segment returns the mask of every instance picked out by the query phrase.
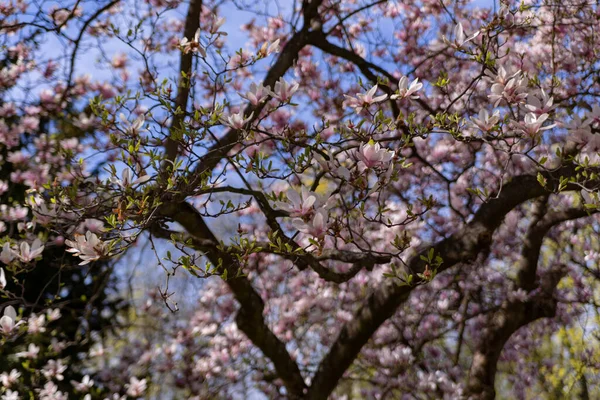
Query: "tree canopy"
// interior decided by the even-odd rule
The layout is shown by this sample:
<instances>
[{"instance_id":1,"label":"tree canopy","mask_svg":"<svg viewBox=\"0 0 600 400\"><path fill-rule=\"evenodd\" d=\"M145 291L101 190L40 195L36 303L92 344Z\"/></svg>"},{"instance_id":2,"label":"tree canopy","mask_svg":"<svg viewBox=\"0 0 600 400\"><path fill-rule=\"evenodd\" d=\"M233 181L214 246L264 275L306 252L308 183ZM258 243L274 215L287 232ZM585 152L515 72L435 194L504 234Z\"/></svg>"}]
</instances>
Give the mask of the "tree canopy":
<instances>
[{"instance_id":1,"label":"tree canopy","mask_svg":"<svg viewBox=\"0 0 600 400\"><path fill-rule=\"evenodd\" d=\"M600 397L600 219L600 7L587 0L462 1L438 0L257 0L0 0L0 399L313 399L590 399ZM153 289L127 274L142 276L161 271L164 280ZM197 281L193 287L181 287L180 281Z\"/></svg>"}]
</instances>

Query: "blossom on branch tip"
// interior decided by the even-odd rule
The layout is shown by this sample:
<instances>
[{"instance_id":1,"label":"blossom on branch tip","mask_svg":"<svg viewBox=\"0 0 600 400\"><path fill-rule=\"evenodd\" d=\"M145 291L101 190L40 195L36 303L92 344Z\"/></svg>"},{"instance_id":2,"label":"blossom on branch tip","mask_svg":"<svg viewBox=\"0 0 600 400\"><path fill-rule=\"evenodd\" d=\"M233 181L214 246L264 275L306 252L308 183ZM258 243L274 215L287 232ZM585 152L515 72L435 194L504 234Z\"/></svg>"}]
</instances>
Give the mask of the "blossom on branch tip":
<instances>
[{"instance_id":1,"label":"blossom on branch tip","mask_svg":"<svg viewBox=\"0 0 600 400\"><path fill-rule=\"evenodd\" d=\"M40 349L41 348L32 343L30 343L26 351L19 352L14 355L18 358L22 358L35 359L39 353Z\"/></svg>"},{"instance_id":2,"label":"blossom on branch tip","mask_svg":"<svg viewBox=\"0 0 600 400\"><path fill-rule=\"evenodd\" d=\"M96 234L92 233L91 231L87 231L85 235L75 234L75 241L67 240L65 242L70 248L65 251L73 253L73 256L77 256L83 260L79 265L85 265L92 261L95 261L108 254L108 248L107 244L99 239Z\"/></svg>"},{"instance_id":3,"label":"blossom on branch tip","mask_svg":"<svg viewBox=\"0 0 600 400\"><path fill-rule=\"evenodd\" d=\"M556 126L556 124L552 124L544 127L542 127L543 124L549 116L548 114L544 114L537 116L533 113L527 113L524 118L524 121L519 123L517 121L517 129L524 134L528 136L532 137L536 135L540 132L550 129Z\"/></svg>"},{"instance_id":4,"label":"blossom on branch tip","mask_svg":"<svg viewBox=\"0 0 600 400\"><path fill-rule=\"evenodd\" d=\"M221 26L225 23L225 18L217 16L216 14L212 14L207 29L210 34L214 35L218 34L222 36L227 36L227 33L223 31L220 31ZM195 36L196 41L197 40L199 36L199 29L197 32L198 37Z\"/></svg>"},{"instance_id":5,"label":"blossom on branch tip","mask_svg":"<svg viewBox=\"0 0 600 400\"><path fill-rule=\"evenodd\" d=\"M8 389L2 396L1 400L20 400L21 398L19 394L19 392Z\"/></svg>"},{"instance_id":6,"label":"blossom on branch tip","mask_svg":"<svg viewBox=\"0 0 600 400\"><path fill-rule=\"evenodd\" d=\"M13 251L16 257L21 261L25 263L30 262L41 255L44 249L44 247L40 239L36 238L31 246L25 241L21 242L19 248L19 252Z\"/></svg>"},{"instance_id":7,"label":"blossom on branch tip","mask_svg":"<svg viewBox=\"0 0 600 400\"><path fill-rule=\"evenodd\" d=\"M311 235L315 237L323 237L327 231L328 227L328 213L326 209L322 208L314 213L313 217L306 222L300 218L296 218L292 220L292 223L296 229L297 229L301 232Z\"/></svg>"},{"instance_id":8,"label":"blossom on branch tip","mask_svg":"<svg viewBox=\"0 0 600 400\"><path fill-rule=\"evenodd\" d=\"M183 38L180 43L180 47L184 54L193 53L199 53L202 57L206 57L206 52L202 45L201 45L199 41L201 31L199 27L196 32L192 40L188 40L188 38Z\"/></svg>"},{"instance_id":9,"label":"blossom on branch tip","mask_svg":"<svg viewBox=\"0 0 600 400\"><path fill-rule=\"evenodd\" d=\"M244 118L244 112L242 111L237 113L231 114L225 118L221 118L221 122L225 125L233 129L239 130L244 128L247 123L251 121L253 117L253 112L246 118Z\"/></svg>"},{"instance_id":10,"label":"blossom on branch tip","mask_svg":"<svg viewBox=\"0 0 600 400\"><path fill-rule=\"evenodd\" d=\"M321 208L328 209L332 207L335 197L329 197L326 202L320 195L308 190L304 185L301 189L300 193L290 187L286 193L287 201L279 201L275 203L278 208L288 212L291 217L301 217L309 215L317 208Z\"/></svg>"},{"instance_id":11,"label":"blossom on branch tip","mask_svg":"<svg viewBox=\"0 0 600 400\"><path fill-rule=\"evenodd\" d=\"M510 76L502 67L499 66L498 73L495 78L495 83L492 84L491 91L492 93L487 97L494 102L494 107L497 107L502 99L506 100L510 104L515 104L522 103L528 97L528 93L526 91L526 80L521 75L521 71L518 71ZM489 73L488 76L492 76Z\"/></svg>"},{"instance_id":12,"label":"blossom on branch tip","mask_svg":"<svg viewBox=\"0 0 600 400\"><path fill-rule=\"evenodd\" d=\"M418 82L418 78L414 79L409 85L407 76L402 76L398 83L398 89L397 93L390 96L391 99L394 100L399 98L402 99L406 98L417 99L420 97L414 94L422 88L423 84Z\"/></svg>"},{"instance_id":13,"label":"blossom on branch tip","mask_svg":"<svg viewBox=\"0 0 600 400\"><path fill-rule=\"evenodd\" d=\"M144 114L140 114L133 122L129 122L123 113L119 113L119 118L122 122L124 126L123 130L127 135L132 136L136 136L140 133L147 130L144 127L145 122L145 118Z\"/></svg>"},{"instance_id":14,"label":"blossom on branch tip","mask_svg":"<svg viewBox=\"0 0 600 400\"><path fill-rule=\"evenodd\" d=\"M127 385L126 383L127 393L128 395L134 397L139 397L143 395L147 388L147 383L146 379L144 379L140 380L135 377L131 377L130 381Z\"/></svg>"},{"instance_id":15,"label":"blossom on branch tip","mask_svg":"<svg viewBox=\"0 0 600 400\"><path fill-rule=\"evenodd\" d=\"M274 85L274 89L271 93L272 96L278 100L283 103L290 101L292 97L299 88L299 84L293 81L290 85L282 76Z\"/></svg>"},{"instance_id":16,"label":"blossom on branch tip","mask_svg":"<svg viewBox=\"0 0 600 400\"><path fill-rule=\"evenodd\" d=\"M444 36L443 37L443 42L450 45L455 48L461 48L465 44L474 39L479 35L480 31L476 31L475 33L468 37L466 37L462 24L459 22L454 28L453 32L455 40L451 41Z\"/></svg>"},{"instance_id":17,"label":"blossom on branch tip","mask_svg":"<svg viewBox=\"0 0 600 400\"><path fill-rule=\"evenodd\" d=\"M256 106L266 100L272 92L271 93L270 86L264 87L262 83L257 84L253 82L250 86L249 90L244 94L239 93L241 97L246 99L252 104Z\"/></svg>"},{"instance_id":18,"label":"blossom on branch tip","mask_svg":"<svg viewBox=\"0 0 600 400\"><path fill-rule=\"evenodd\" d=\"M82 379L81 383L73 380L69 381L76 391L81 392L86 392L93 387L94 383L94 382L90 377L89 375L85 375Z\"/></svg>"},{"instance_id":19,"label":"blossom on branch tip","mask_svg":"<svg viewBox=\"0 0 600 400\"><path fill-rule=\"evenodd\" d=\"M387 168L395 154L395 152L381 147L379 143L370 141L369 143L363 143L356 152L356 157L358 161L358 168L362 171L373 168Z\"/></svg>"},{"instance_id":20,"label":"blossom on branch tip","mask_svg":"<svg viewBox=\"0 0 600 400\"><path fill-rule=\"evenodd\" d=\"M124 189L139 184L147 182L151 177L148 175L144 175L140 177L133 181L132 180L132 174L129 168L125 167L122 172L120 180L114 176L110 177L110 182L118 185Z\"/></svg>"},{"instance_id":21,"label":"blossom on branch tip","mask_svg":"<svg viewBox=\"0 0 600 400\"><path fill-rule=\"evenodd\" d=\"M529 94L528 97L528 104L525 105L525 108L531 112L537 115L548 113L554 109L557 105L553 105L553 97L548 96L542 88L539 93L540 97Z\"/></svg>"},{"instance_id":22,"label":"blossom on branch tip","mask_svg":"<svg viewBox=\"0 0 600 400\"><path fill-rule=\"evenodd\" d=\"M365 93L357 93L355 98L344 94L346 98L345 105L349 107L354 108L356 113L359 114L363 109L368 107L373 104L384 101L388 98L388 94L384 94L379 96L374 96L378 88L377 84L370 89Z\"/></svg>"},{"instance_id":23,"label":"blossom on branch tip","mask_svg":"<svg viewBox=\"0 0 600 400\"><path fill-rule=\"evenodd\" d=\"M261 47L258 53L263 57L266 57L274 53L279 53L280 49L280 39L278 39L271 43L265 42Z\"/></svg>"},{"instance_id":24,"label":"blossom on branch tip","mask_svg":"<svg viewBox=\"0 0 600 400\"><path fill-rule=\"evenodd\" d=\"M0 382L3 386L3 387L7 388L17 383L18 378L22 375L22 374L15 369L11 369L10 373L3 372L0 376Z\"/></svg>"},{"instance_id":25,"label":"blossom on branch tip","mask_svg":"<svg viewBox=\"0 0 600 400\"><path fill-rule=\"evenodd\" d=\"M500 115L498 110L496 110L490 115L486 109L481 109L479 113L478 117L471 117L472 124L476 127L480 129L481 131L488 132L498 123L500 119Z\"/></svg>"},{"instance_id":26,"label":"blossom on branch tip","mask_svg":"<svg viewBox=\"0 0 600 400\"><path fill-rule=\"evenodd\" d=\"M0 332L7 335L11 333L17 327L24 323L24 320L16 321L17 315L15 310L12 306L8 306L4 308L3 316L0 319Z\"/></svg>"},{"instance_id":27,"label":"blossom on branch tip","mask_svg":"<svg viewBox=\"0 0 600 400\"><path fill-rule=\"evenodd\" d=\"M4 269L2 268L0 268L0 290L4 289L6 287L7 283Z\"/></svg>"},{"instance_id":28,"label":"blossom on branch tip","mask_svg":"<svg viewBox=\"0 0 600 400\"><path fill-rule=\"evenodd\" d=\"M9 244L8 242L3 245L2 252L0 252L0 261L6 264L9 264L13 260L15 256L13 251L10 246L10 242Z\"/></svg>"}]
</instances>

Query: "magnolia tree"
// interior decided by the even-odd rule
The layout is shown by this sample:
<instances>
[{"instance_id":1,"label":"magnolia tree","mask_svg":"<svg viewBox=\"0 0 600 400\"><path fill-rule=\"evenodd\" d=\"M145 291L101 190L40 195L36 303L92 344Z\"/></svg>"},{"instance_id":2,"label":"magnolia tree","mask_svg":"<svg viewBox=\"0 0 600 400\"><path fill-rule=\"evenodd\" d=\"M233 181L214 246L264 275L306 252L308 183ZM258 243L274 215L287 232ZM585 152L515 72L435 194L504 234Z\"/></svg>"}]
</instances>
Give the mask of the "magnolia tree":
<instances>
[{"instance_id":1,"label":"magnolia tree","mask_svg":"<svg viewBox=\"0 0 600 400\"><path fill-rule=\"evenodd\" d=\"M0 221L2 313L0 328L2 399L249 398L338 399L363 398L391 399L594 398L600 396L599 261L600 69L600 7L585 0L498 2L320 0L284 2L174 0L50 1L1 0L2 57L0 61ZM132 270L127 255L144 250L155 260L142 268L164 270L165 284L130 303L135 314L108 310L107 280L114 264ZM169 284L174 276L202 280L198 294L178 293ZM102 315L116 324L111 334L101 334L89 321ZM77 271L69 286L43 283ZM180 313L175 296L189 297L191 312ZM100 297L105 303L71 308L72 302Z\"/></svg>"}]
</instances>

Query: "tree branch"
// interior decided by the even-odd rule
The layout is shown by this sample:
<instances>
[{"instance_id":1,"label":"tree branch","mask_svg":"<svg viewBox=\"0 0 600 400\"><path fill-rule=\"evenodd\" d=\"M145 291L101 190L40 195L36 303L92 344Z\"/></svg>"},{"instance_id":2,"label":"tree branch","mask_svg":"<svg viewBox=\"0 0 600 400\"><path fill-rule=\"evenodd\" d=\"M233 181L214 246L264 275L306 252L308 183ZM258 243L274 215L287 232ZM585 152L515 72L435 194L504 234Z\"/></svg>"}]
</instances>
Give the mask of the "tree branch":
<instances>
[{"instance_id":1,"label":"tree branch","mask_svg":"<svg viewBox=\"0 0 600 400\"><path fill-rule=\"evenodd\" d=\"M297 364L292 360L283 342L279 340L266 324L263 317L264 303L261 297L253 288L251 283L246 277L238 276L240 267L238 262L231 254L219 250L216 245L205 246L209 243L218 243L218 241L201 216L195 208L186 202L178 204L172 204L164 207L161 211L164 216L171 218L183 226L193 239L193 245L202 251L209 261L221 271L226 271L229 278L226 282L233 293L240 306L236 319L237 326L274 364L276 372L283 382L289 393L290 398L300 398L306 386Z\"/></svg>"},{"instance_id":2,"label":"tree branch","mask_svg":"<svg viewBox=\"0 0 600 400\"><path fill-rule=\"evenodd\" d=\"M263 82L263 86L268 86L272 88L277 81L291 68L297 59L300 51L309 43L311 37L314 33L311 29L311 20L317 16L318 7L322 4L322 0L314 0L309 3L304 2L303 7L304 23L302 29L294 34L285 45L274 64L269 70ZM195 188L204 175L214 169L221 159L227 156L230 151L240 141L240 130L231 129L211 147L198 163L196 167L190 175L193 177L188 185L188 188ZM245 116L253 115L250 123L259 118L260 113L266 105L269 99L256 106L248 104L243 112Z\"/></svg>"},{"instance_id":3,"label":"tree branch","mask_svg":"<svg viewBox=\"0 0 600 400\"><path fill-rule=\"evenodd\" d=\"M408 266L414 277L414 286L399 285L395 282L389 281L373 292L356 312L354 318L345 325L328 353L321 362L306 396L307 399L326 399L336 386L338 381L379 326L394 314L398 307L407 300L413 289L418 285L426 282L415 275L424 271L426 263L421 260L420 256L426 256L430 248L425 247L407 262ZM444 260L438 269L438 273L459 263L472 261L482 250L489 248L493 232L501 223L505 215L516 206L528 200L544 195L548 192L541 187L534 176L524 175L515 178L504 186L497 196L481 206L470 223L456 233L433 246L434 252ZM558 172L566 172L569 168L561 168Z\"/></svg>"},{"instance_id":4,"label":"tree branch","mask_svg":"<svg viewBox=\"0 0 600 400\"><path fill-rule=\"evenodd\" d=\"M551 228L565 221L588 216L589 212L582 208L574 208L558 212L546 213L545 205L546 199L542 199L535 208L532 222L526 235L521 253L520 259L517 265L518 281L517 287L529 293L530 297L525 302L515 299L506 301L502 306L491 318L489 329L480 340L479 346L475 349L471 365L467 386L467 395L470 399L479 400L490 400L495 398L495 379L498 360L505 345L513 334L522 327L542 318L554 317L556 309L556 301L553 297L552 293L565 272L563 268L548 272L542 282L536 282L537 268L542 244L546 235Z\"/></svg>"},{"instance_id":5,"label":"tree branch","mask_svg":"<svg viewBox=\"0 0 600 400\"><path fill-rule=\"evenodd\" d=\"M175 112L170 126L169 133L165 147L166 160L173 162L177 156L179 144L174 138L176 130L183 129L184 118L190 92L190 80L192 76L193 52L186 53L182 52L180 58L180 62L178 82L178 90L174 105L174 110L180 110L180 112ZM187 13L183 35L190 40L194 37L195 33L200 28L200 17L202 9L202 0L190 0L190 4ZM184 72L188 78L182 77Z\"/></svg>"}]
</instances>

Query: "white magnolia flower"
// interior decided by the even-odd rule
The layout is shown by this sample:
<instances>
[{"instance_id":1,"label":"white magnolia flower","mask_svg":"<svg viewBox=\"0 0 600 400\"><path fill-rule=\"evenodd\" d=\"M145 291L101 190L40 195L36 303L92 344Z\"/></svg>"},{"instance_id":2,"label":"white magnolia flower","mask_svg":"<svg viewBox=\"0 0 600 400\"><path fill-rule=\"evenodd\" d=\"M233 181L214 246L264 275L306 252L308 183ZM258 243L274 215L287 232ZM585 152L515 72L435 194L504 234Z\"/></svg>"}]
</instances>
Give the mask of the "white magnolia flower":
<instances>
[{"instance_id":1,"label":"white magnolia flower","mask_svg":"<svg viewBox=\"0 0 600 400\"><path fill-rule=\"evenodd\" d=\"M417 99L420 97L414 94L422 88L423 84L418 82L418 78L414 79L409 85L407 76L402 76L399 81L398 85L398 89L397 93L389 97L393 100L400 98L402 99L406 98Z\"/></svg>"},{"instance_id":2,"label":"white magnolia flower","mask_svg":"<svg viewBox=\"0 0 600 400\"><path fill-rule=\"evenodd\" d=\"M110 182L118 185L124 189L139 184L144 183L151 179L150 175L144 175L140 177L133 181L132 180L132 174L129 168L125 167L122 172L120 180L114 176L110 176Z\"/></svg>"},{"instance_id":3,"label":"white magnolia flower","mask_svg":"<svg viewBox=\"0 0 600 400\"><path fill-rule=\"evenodd\" d=\"M244 114L242 110L241 112L232 114L226 117L221 119L221 122L225 125L233 129L239 130L244 128L247 123L251 121L253 117L253 112L246 118L244 118Z\"/></svg>"},{"instance_id":4,"label":"white magnolia flower","mask_svg":"<svg viewBox=\"0 0 600 400\"><path fill-rule=\"evenodd\" d=\"M56 360L50 359L42 369L42 373L48 380L53 379L60 381L64 380L64 376L61 374L67 369L67 365L63 365L61 360Z\"/></svg>"},{"instance_id":5,"label":"white magnolia flower","mask_svg":"<svg viewBox=\"0 0 600 400\"><path fill-rule=\"evenodd\" d=\"M377 84L370 89L365 93L356 93L356 97L352 97L347 95L343 95L346 97L345 104L347 106L354 108L356 113L359 114L365 108L373 104L384 101L388 98L388 94L384 94L379 96L375 96L378 88Z\"/></svg>"},{"instance_id":6,"label":"white magnolia flower","mask_svg":"<svg viewBox=\"0 0 600 400\"><path fill-rule=\"evenodd\" d=\"M0 332L1 332L7 335L11 333L17 327L24 323L23 319L17 322L17 315L15 310L12 306L8 306L4 308L3 316L0 319Z\"/></svg>"},{"instance_id":7,"label":"white magnolia flower","mask_svg":"<svg viewBox=\"0 0 600 400\"><path fill-rule=\"evenodd\" d=\"M4 400L20 400L21 396L20 398L19 392L8 389L2 396L1 399Z\"/></svg>"},{"instance_id":8,"label":"white magnolia flower","mask_svg":"<svg viewBox=\"0 0 600 400\"><path fill-rule=\"evenodd\" d=\"M553 97L548 96L542 88L539 93L539 97L532 94L528 94L528 104L525 105L525 108L537 115L548 113L556 107L553 103Z\"/></svg>"},{"instance_id":9,"label":"white magnolia flower","mask_svg":"<svg viewBox=\"0 0 600 400\"><path fill-rule=\"evenodd\" d=\"M274 89L271 93L272 96L280 101L280 102L285 103L291 100L292 97L299 87L299 83L293 82L290 84L282 77L274 84Z\"/></svg>"},{"instance_id":10,"label":"white magnolia flower","mask_svg":"<svg viewBox=\"0 0 600 400\"><path fill-rule=\"evenodd\" d=\"M489 132L500 120L500 115L498 110L495 110L490 116L487 110L481 109L479 113L478 117L471 117L472 124L476 127L485 132Z\"/></svg>"},{"instance_id":11,"label":"white magnolia flower","mask_svg":"<svg viewBox=\"0 0 600 400\"><path fill-rule=\"evenodd\" d=\"M28 319L28 333L33 334L43 332L47 331L46 330L45 326L46 322L46 316L42 314L42 315L37 316L36 314L31 314L29 318Z\"/></svg>"},{"instance_id":12,"label":"white magnolia flower","mask_svg":"<svg viewBox=\"0 0 600 400\"><path fill-rule=\"evenodd\" d=\"M85 235L75 234L75 241L67 240L65 242L70 248L66 250L74 255L80 257L83 261L78 265L84 265L99 259L107 254L108 250L107 244L100 240L97 235L88 230Z\"/></svg>"},{"instance_id":13,"label":"white magnolia flower","mask_svg":"<svg viewBox=\"0 0 600 400\"><path fill-rule=\"evenodd\" d=\"M60 309L56 308L57 309L50 309L46 311L46 315L49 322L55 321L59 319L61 317L61 313Z\"/></svg>"},{"instance_id":14,"label":"white magnolia flower","mask_svg":"<svg viewBox=\"0 0 600 400\"><path fill-rule=\"evenodd\" d=\"M139 380L135 377L131 377L130 381L127 385L126 383L127 393L128 395L134 397L139 397L143 395L147 388L147 383L146 379Z\"/></svg>"},{"instance_id":15,"label":"white magnolia flower","mask_svg":"<svg viewBox=\"0 0 600 400\"><path fill-rule=\"evenodd\" d=\"M262 83L257 84L253 82L250 86L249 90L244 94L240 94L240 96L248 100L252 104L256 106L264 101L268 98L271 93L270 86L264 87Z\"/></svg>"},{"instance_id":16,"label":"white magnolia flower","mask_svg":"<svg viewBox=\"0 0 600 400\"><path fill-rule=\"evenodd\" d=\"M0 376L0 383L1 383L3 387L8 388L17 382L18 379L21 375L22 374L15 369L11 369L10 373L3 372Z\"/></svg>"},{"instance_id":17,"label":"white magnolia flower","mask_svg":"<svg viewBox=\"0 0 600 400\"><path fill-rule=\"evenodd\" d=\"M459 22L454 28L453 32L454 36L454 40L452 41L448 40L444 35L443 38L444 43L448 44L455 48L461 48L465 44L474 39L478 36L480 32L478 31L466 38L462 24Z\"/></svg>"},{"instance_id":18,"label":"white magnolia flower","mask_svg":"<svg viewBox=\"0 0 600 400\"><path fill-rule=\"evenodd\" d=\"M30 262L41 255L44 249L44 247L40 239L36 238L31 246L25 241L21 242L18 252L13 250L16 257L23 262L26 263Z\"/></svg>"},{"instance_id":19,"label":"white magnolia flower","mask_svg":"<svg viewBox=\"0 0 600 400\"><path fill-rule=\"evenodd\" d=\"M123 113L120 113L119 117L123 124L123 131L130 136L136 136L140 133L147 130L144 126L145 122L145 118L144 114L139 115L133 122L129 122Z\"/></svg>"},{"instance_id":20,"label":"white magnolia flower","mask_svg":"<svg viewBox=\"0 0 600 400\"><path fill-rule=\"evenodd\" d=\"M35 359L40 351L40 347L39 347L32 343L30 343L26 351L16 353L15 356L19 358L24 358Z\"/></svg>"},{"instance_id":21,"label":"white magnolia flower","mask_svg":"<svg viewBox=\"0 0 600 400\"><path fill-rule=\"evenodd\" d=\"M360 146L356 153L356 157L358 160L358 168L362 171L366 169L377 168L387 168L396 152L381 147L379 143L375 142L369 142Z\"/></svg>"},{"instance_id":22,"label":"white magnolia flower","mask_svg":"<svg viewBox=\"0 0 600 400\"><path fill-rule=\"evenodd\" d=\"M201 45L199 41L201 29L198 29L195 34L192 40L188 40L187 38L183 38L180 43L180 47L184 54L193 53L199 53L202 57L206 57L206 52L202 45Z\"/></svg>"},{"instance_id":23,"label":"white magnolia flower","mask_svg":"<svg viewBox=\"0 0 600 400\"><path fill-rule=\"evenodd\" d=\"M93 387L94 383L94 381L90 379L89 375L85 375L82 379L81 383L73 380L70 381L76 391L81 392L85 392L89 391L89 389Z\"/></svg>"},{"instance_id":24,"label":"white magnolia flower","mask_svg":"<svg viewBox=\"0 0 600 400\"><path fill-rule=\"evenodd\" d=\"M2 268L0 268L0 290L4 289L6 287L7 283L4 269Z\"/></svg>"}]
</instances>

